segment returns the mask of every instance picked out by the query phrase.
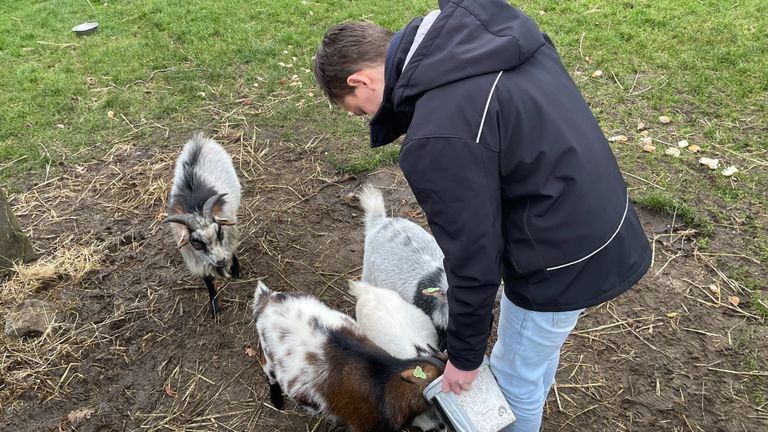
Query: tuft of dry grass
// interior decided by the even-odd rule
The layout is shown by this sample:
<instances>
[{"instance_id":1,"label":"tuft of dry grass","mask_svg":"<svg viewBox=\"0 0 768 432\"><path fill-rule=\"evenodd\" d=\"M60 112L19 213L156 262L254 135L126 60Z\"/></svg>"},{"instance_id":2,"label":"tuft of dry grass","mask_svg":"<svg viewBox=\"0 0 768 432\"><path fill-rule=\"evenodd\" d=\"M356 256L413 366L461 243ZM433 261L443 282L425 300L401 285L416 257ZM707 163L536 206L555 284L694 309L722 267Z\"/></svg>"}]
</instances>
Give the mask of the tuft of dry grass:
<instances>
[{"instance_id":1,"label":"tuft of dry grass","mask_svg":"<svg viewBox=\"0 0 768 432\"><path fill-rule=\"evenodd\" d=\"M70 321L61 317L65 313L53 311L48 328L41 337L30 339L6 340L4 344L0 344L0 405L0 411L8 412L10 408L23 404L19 396L31 390L41 402L64 397L69 391L72 385L84 377L80 372L81 361L85 350L97 345L107 346L112 339L107 330L112 323L125 319L127 311L119 310L111 317L97 324L82 321L76 318Z\"/></svg>"},{"instance_id":2,"label":"tuft of dry grass","mask_svg":"<svg viewBox=\"0 0 768 432\"><path fill-rule=\"evenodd\" d=\"M79 283L86 274L101 267L102 248L96 245L66 244L69 242L60 242L64 245L49 256L30 264L16 265L14 276L0 287L0 311L19 303L37 291L47 283L64 278L74 283Z\"/></svg>"},{"instance_id":3,"label":"tuft of dry grass","mask_svg":"<svg viewBox=\"0 0 768 432\"><path fill-rule=\"evenodd\" d=\"M82 350L95 343L107 342L107 336L92 326L83 325L76 319L72 323L59 317L65 313L61 310L52 310L48 327L39 338L15 340L7 339L0 346L0 408L4 410L19 403L18 396L30 389L42 400L53 399L65 393L72 382L83 376L77 372ZM83 245L74 243L71 238L59 238L56 250L51 255L31 264L16 266L14 275L0 287L0 312L3 316L9 309L38 292L48 284L57 281L71 286L79 283L89 273L100 268L103 254L102 248L96 245ZM110 324L110 319L99 326Z\"/></svg>"}]
</instances>

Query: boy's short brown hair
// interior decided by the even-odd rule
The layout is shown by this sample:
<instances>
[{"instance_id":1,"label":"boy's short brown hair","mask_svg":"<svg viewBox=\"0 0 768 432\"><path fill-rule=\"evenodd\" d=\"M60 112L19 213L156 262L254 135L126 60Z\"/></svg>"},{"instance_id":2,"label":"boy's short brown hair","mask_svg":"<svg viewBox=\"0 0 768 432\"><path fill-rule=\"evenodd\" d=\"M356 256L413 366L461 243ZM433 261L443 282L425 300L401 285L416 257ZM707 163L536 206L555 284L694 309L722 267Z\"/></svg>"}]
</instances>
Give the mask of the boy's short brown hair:
<instances>
[{"instance_id":1,"label":"boy's short brown hair","mask_svg":"<svg viewBox=\"0 0 768 432\"><path fill-rule=\"evenodd\" d=\"M347 84L347 77L364 68L380 65L385 62L388 46L393 36L392 32L373 23L357 21L340 24L327 31L313 59L315 77L319 85L328 98L334 103L339 104L346 95L353 93L354 88Z\"/></svg>"}]
</instances>

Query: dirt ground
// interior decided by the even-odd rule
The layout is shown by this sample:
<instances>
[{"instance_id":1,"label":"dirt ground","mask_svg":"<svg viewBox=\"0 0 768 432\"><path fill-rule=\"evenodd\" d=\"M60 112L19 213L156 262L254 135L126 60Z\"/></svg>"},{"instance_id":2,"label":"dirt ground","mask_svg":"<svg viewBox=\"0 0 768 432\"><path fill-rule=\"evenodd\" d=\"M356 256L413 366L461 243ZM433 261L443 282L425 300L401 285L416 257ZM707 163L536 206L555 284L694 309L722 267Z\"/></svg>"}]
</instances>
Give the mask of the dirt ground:
<instances>
[{"instance_id":1,"label":"dirt ground","mask_svg":"<svg viewBox=\"0 0 768 432\"><path fill-rule=\"evenodd\" d=\"M270 407L265 378L248 349L257 345L247 306L257 279L262 277L272 289L307 291L351 315L355 306L346 292L346 280L360 276L363 247L361 210L350 194L367 181L383 187L391 214L425 221L397 166L355 176L340 176L324 160L332 142L307 137L307 144L264 139L249 140L221 130L217 138L231 151L243 185L243 202L240 214L242 279L228 283L221 294L224 313L218 323L207 314L207 293L201 280L190 277L165 227L160 224L176 155L187 136L162 140L164 149L133 147L130 140L118 144L106 157L87 164L62 167L63 173L12 197L14 208L42 257L79 246L92 252L91 269L80 279L64 275L42 281L30 296L46 300L55 306L55 323L43 339L22 342L4 339L0 346L0 431L113 430L328 431L340 428L290 409L282 412ZM764 398L768 378L761 372L744 372L749 351L768 359L768 329L751 313L741 287L719 272L715 258L698 253L690 230L673 222L672 217L639 212L654 247L655 263L641 283L620 298L587 311L564 348L556 386L545 407L545 431L768 431L768 407ZM0 299L1 316L21 299ZM712 241L735 241L730 233L716 232ZM739 295L743 302L735 307L727 299Z\"/></svg>"}]
</instances>

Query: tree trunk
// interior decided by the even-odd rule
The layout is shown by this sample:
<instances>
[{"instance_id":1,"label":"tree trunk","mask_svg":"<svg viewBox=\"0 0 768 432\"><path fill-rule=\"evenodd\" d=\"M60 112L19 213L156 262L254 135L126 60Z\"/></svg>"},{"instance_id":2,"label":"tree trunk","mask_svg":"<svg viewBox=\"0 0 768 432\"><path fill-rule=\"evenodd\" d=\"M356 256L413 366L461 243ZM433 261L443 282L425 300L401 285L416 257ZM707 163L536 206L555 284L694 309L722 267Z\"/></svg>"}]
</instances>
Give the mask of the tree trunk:
<instances>
[{"instance_id":1,"label":"tree trunk","mask_svg":"<svg viewBox=\"0 0 768 432\"><path fill-rule=\"evenodd\" d=\"M29 241L22 231L19 224L10 207L4 190L0 187L0 270L4 270L13 267L15 262L26 262L32 259L33 252Z\"/></svg>"}]
</instances>

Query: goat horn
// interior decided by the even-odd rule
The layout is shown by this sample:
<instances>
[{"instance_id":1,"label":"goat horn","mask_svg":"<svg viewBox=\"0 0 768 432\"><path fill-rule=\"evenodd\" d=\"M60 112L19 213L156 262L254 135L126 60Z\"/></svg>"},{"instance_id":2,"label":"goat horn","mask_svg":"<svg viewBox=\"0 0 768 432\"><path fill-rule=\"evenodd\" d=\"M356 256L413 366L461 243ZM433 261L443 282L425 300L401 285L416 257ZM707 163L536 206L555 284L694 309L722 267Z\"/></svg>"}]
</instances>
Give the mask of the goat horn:
<instances>
[{"instance_id":1,"label":"goat horn","mask_svg":"<svg viewBox=\"0 0 768 432\"><path fill-rule=\"evenodd\" d=\"M221 193L211 196L205 203L203 209L203 215L206 220L210 223L214 222L214 219L212 213L214 207L221 198L227 195L227 193Z\"/></svg>"},{"instance_id":2,"label":"goat horn","mask_svg":"<svg viewBox=\"0 0 768 432\"><path fill-rule=\"evenodd\" d=\"M185 225L189 229L193 231L197 228L197 224L192 214L172 214L165 218L161 223L177 223Z\"/></svg>"}]
</instances>

